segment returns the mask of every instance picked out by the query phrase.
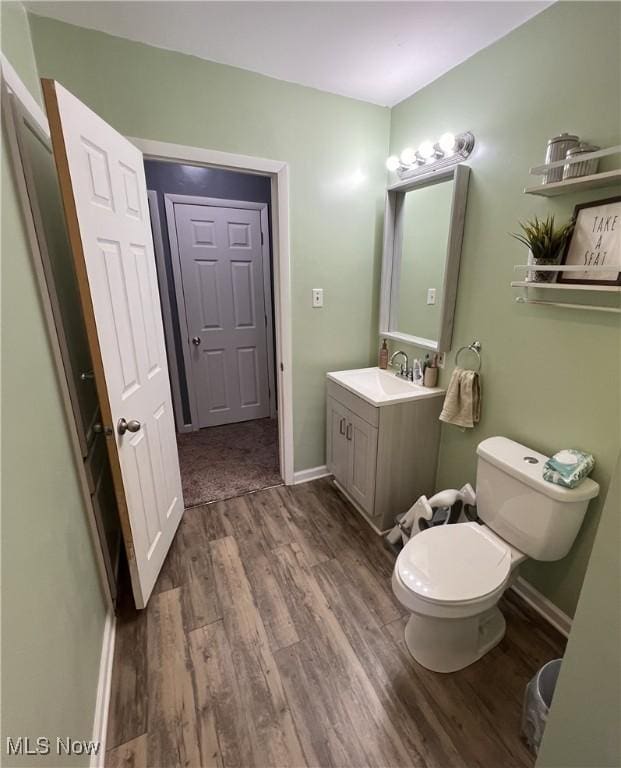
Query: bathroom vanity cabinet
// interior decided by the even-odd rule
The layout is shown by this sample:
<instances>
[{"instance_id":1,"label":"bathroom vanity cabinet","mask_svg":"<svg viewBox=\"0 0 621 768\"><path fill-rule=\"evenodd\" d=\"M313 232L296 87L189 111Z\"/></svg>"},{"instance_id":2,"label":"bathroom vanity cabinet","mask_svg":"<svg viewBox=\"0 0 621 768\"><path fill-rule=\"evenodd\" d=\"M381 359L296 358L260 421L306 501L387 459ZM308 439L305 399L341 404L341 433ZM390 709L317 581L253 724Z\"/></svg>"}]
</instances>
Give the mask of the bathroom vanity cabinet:
<instances>
[{"instance_id":1,"label":"bathroom vanity cabinet","mask_svg":"<svg viewBox=\"0 0 621 768\"><path fill-rule=\"evenodd\" d=\"M376 405L331 378L339 374L328 374L327 391L327 465L339 489L364 516L377 532L392 528L396 515L408 510L421 494L431 495L434 489L440 431L439 416L443 401L444 390L422 390L420 396L403 402L388 402Z\"/></svg>"}]
</instances>

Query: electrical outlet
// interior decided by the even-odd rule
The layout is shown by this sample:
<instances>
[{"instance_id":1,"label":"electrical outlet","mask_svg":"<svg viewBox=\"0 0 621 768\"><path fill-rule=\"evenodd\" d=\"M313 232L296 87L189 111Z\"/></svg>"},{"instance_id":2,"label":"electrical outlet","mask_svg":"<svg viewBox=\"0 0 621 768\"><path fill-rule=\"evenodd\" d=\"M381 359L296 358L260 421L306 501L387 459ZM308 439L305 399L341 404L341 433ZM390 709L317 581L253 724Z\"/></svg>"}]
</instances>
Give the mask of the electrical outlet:
<instances>
[{"instance_id":1,"label":"electrical outlet","mask_svg":"<svg viewBox=\"0 0 621 768\"><path fill-rule=\"evenodd\" d=\"M436 301L436 289L434 288L428 288L427 293L427 304L430 305L435 305Z\"/></svg>"},{"instance_id":2,"label":"electrical outlet","mask_svg":"<svg viewBox=\"0 0 621 768\"><path fill-rule=\"evenodd\" d=\"M437 354L437 363L439 368L443 369L445 366L445 353L443 352Z\"/></svg>"},{"instance_id":3,"label":"electrical outlet","mask_svg":"<svg viewBox=\"0 0 621 768\"><path fill-rule=\"evenodd\" d=\"M324 292L322 288L313 288L312 291L312 308L322 308L324 304Z\"/></svg>"}]
</instances>

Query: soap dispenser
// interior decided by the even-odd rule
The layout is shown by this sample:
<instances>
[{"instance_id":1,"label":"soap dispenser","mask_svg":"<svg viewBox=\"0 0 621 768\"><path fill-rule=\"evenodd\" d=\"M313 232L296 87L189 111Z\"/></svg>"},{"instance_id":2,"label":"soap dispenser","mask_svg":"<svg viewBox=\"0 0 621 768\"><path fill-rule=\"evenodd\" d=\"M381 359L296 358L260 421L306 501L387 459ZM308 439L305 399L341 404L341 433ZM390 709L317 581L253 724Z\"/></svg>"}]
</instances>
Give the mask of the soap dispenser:
<instances>
[{"instance_id":1,"label":"soap dispenser","mask_svg":"<svg viewBox=\"0 0 621 768\"><path fill-rule=\"evenodd\" d=\"M386 339L384 339L379 353L379 368L385 370L386 370L388 366L389 352Z\"/></svg>"}]
</instances>

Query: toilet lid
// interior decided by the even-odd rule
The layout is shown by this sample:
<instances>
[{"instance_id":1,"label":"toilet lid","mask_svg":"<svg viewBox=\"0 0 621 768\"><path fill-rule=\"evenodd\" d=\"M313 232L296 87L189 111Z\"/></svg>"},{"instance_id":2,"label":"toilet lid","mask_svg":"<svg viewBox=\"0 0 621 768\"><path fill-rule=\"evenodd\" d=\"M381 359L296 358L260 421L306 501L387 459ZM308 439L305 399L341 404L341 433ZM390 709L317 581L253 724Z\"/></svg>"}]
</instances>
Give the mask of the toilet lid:
<instances>
[{"instance_id":1,"label":"toilet lid","mask_svg":"<svg viewBox=\"0 0 621 768\"><path fill-rule=\"evenodd\" d=\"M509 575L511 563L511 552L509 547L500 541L483 526L476 523L435 526L414 536L405 546L398 557L396 566L401 579L407 587L425 599L436 601L465 601L483 597L501 586Z\"/></svg>"}]
</instances>

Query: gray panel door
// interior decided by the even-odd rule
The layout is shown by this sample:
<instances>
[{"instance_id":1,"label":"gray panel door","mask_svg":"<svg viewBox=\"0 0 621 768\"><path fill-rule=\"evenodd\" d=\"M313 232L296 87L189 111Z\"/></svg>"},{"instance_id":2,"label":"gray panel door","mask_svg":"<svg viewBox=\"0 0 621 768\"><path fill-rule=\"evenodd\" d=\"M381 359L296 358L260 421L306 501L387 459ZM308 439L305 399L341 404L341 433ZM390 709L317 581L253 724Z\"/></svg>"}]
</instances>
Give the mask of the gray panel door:
<instances>
[{"instance_id":1,"label":"gray panel door","mask_svg":"<svg viewBox=\"0 0 621 768\"><path fill-rule=\"evenodd\" d=\"M347 438L350 442L349 457L349 480L347 488L354 500L358 502L364 511L372 516L375 496L377 445L378 430L349 411L349 422L347 428Z\"/></svg>"},{"instance_id":2,"label":"gray panel door","mask_svg":"<svg viewBox=\"0 0 621 768\"><path fill-rule=\"evenodd\" d=\"M269 402L267 338L260 211L203 205L175 204L175 218L191 359L191 374L200 428L270 416Z\"/></svg>"},{"instance_id":3,"label":"gray panel door","mask_svg":"<svg viewBox=\"0 0 621 768\"><path fill-rule=\"evenodd\" d=\"M343 487L347 489L349 466L349 444L347 438L347 427L349 416L349 411L332 397L328 397L327 402L327 467L330 472Z\"/></svg>"}]
</instances>

